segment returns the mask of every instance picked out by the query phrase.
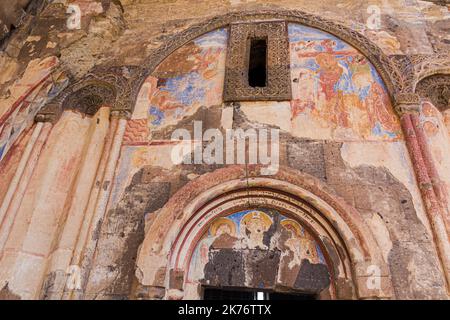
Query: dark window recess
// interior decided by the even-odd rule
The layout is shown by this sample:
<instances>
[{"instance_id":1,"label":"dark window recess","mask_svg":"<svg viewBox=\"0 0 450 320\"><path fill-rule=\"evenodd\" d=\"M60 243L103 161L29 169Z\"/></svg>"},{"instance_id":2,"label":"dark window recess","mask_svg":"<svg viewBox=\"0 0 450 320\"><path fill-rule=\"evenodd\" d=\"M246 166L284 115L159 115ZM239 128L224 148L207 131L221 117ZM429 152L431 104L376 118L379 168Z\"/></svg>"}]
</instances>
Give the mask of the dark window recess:
<instances>
[{"instance_id":1,"label":"dark window recess","mask_svg":"<svg viewBox=\"0 0 450 320\"><path fill-rule=\"evenodd\" d=\"M248 76L249 86L254 87L267 87L267 39L252 39L250 43L250 50L249 65Z\"/></svg>"},{"instance_id":2,"label":"dark window recess","mask_svg":"<svg viewBox=\"0 0 450 320\"><path fill-rule=\"evenodd\" d=\"M205 288L204 291L204 300L254 300L254 293L251 291L226 290L209 288Z\"/></svg>"},{"instance_id":3,"label":"dark window recess","mask_svg":"<svg viewBox=\"0 0 450 320\"><path fill-rule=\"evenodd\" d=\"M217 289L219 288L204 288L204 292L203 299L206 300L314 300L318 298L314 295L310 294L293 293L267 292L247 290Z\"/></svg>"},{"instance_id":4,"label":"dark window recess","mask_svg":"<svg viewBox=\"0 0 450 320\"><path fill-rule=\"evenodd\" d=\"M269 293L269 300L315 300L317 299L315 295L309 294L293 294L287 293L271 292L273 293Z\"/></svg>"}]
</instances>

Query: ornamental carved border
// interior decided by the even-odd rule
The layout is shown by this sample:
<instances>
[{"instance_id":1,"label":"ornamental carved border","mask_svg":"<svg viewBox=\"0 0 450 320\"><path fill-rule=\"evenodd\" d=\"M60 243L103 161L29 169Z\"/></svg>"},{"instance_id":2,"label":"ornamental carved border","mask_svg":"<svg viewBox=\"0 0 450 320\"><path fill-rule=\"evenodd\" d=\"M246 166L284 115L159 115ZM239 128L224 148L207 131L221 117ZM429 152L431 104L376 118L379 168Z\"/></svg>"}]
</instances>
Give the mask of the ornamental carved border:
<instances>
[{"instance_id":1,"label":"ornamental carved border","mask_svg":"<svg viewBox=\"0 0 450 320\"><path fill-rule=\"evenodd\" d=\"M225 75L224 94L224 102L236 101L279 100L291 100L289 45L286 22L282 21L263 21L265 22L245 23L241 23L231 24L227 52L227 58ZM248 80L249 53L250 45L249 41L253 38L267 39L267 85L264 87L253 87L249 85Z\"/></svg>"},{"instance_id":2,"label":"ornamental carved border","mask_svg":"<svg viewBox=\"0 0 450 320\"><path fill-rule=\"evenodd\" d=\"M446 53L437 53L435 54L422 54L400 55L394 55L390 56L392 62L397 69L401 71L403 80L402 92L414 92L418 83L425 78L435 74L450 74L450 55Z\"/></svg>"},{"instance_id":3,"label":"ornamental carved border","mask_svg":"<svg viewBox=\"0 0 450 320\"><path fill-rule=\"evenodd\" d=\"M282 20L286 22L297 23L319 29L329 33L345 41L359 50L374 66L380 75L384 82L393 102L396 93L403 92L406 80L403 73L393 61L376 45L360 33L344 26L309 13L297 10L285 10L263 9L258 11L234 12L219 16L209 18L202 22L189 27L189 28L169 38L158 48L153 51L143 64L145 67L140 70L133 82L136 89L132 96L133 106L136 103L138 92L144 81L155 69L163 60L181 46L198 37L206 33L216 29L226 27L234 23L243 23L273 20Z\"/></svg>"},{"instance_id":4,"label":"ornamental carved border","mask_svg":"<svg viewBox=\"0 0 450 320\"><path fill-rule=\"evenodd\" d=\"M127 118L131 116L133 105L131 98L134 93L132 79L136 78L136 74L139 68L128 66L122 66L120 67L96 67L80 80L74 81L54 99L40 110L34 119L37 121L44 121L55 122L63 111L69 109L76 110L84 114L89 115L94 115L102 105L107 105L111 107L112 111L119 116Z\"/></svg>"},{"instance_id":5,"label":"ornamental carved border","mask_svg":"<svg viewBox=\"0 0 450 320\"><path fill-rule=\"evenodd\" d=\"M439 74L435 74L423 79L417 84L416 89L416 93L422 97L431 100L434 106L438 108L441 112L445 111L450 108L450 75Z\"/></svg>"}]
</instances>

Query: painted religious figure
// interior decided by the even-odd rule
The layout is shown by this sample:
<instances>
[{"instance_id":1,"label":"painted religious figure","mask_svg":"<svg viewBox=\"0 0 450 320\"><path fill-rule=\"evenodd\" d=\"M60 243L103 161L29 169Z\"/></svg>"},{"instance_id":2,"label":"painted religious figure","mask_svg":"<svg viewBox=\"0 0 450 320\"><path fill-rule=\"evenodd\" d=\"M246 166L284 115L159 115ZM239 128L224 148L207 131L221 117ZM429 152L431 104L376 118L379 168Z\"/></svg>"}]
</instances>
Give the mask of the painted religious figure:
<instances>
[{"instance_id":1,"label":"painted religious figure","mask_svg":"<svg viewBox=\"0 0 450 320\"><path fill-rule=\"evenodd\" d=\"M327 264L321 249L315 238L296 220L292 219L273 209L257 208L249 210L244 210L225 216L219 217L212 221L202 237L197 243L190 260L188 278L189 282L198 282L210 285L231 286L263 287L268 288L279 285L302 288L306 290L320 290L312 287L318 284L304 283L311 280L308 275L311 270L318 269L324 280L320 288L329 283L329 277ZM262 268L271 272L261 272Z\"/></svg>"}]
</instances>

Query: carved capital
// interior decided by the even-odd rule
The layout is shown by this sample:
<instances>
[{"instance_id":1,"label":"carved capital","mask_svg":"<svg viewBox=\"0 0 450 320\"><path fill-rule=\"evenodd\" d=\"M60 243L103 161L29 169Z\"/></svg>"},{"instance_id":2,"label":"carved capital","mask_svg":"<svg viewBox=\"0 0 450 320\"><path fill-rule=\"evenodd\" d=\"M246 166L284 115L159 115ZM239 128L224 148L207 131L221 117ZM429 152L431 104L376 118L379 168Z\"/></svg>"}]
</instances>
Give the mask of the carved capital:
<instances>
[{"instance_id":1,"label":"carved capital","mask_svg":"<svg viewBox=\"0 0 450 320\"><path fill-rule=\"evenodd\" d=\"M59 118L61 114L61 111L58 104L54 103L50 103L39 110L34 119L35 122L48 122L55 123Z\"/></svg>"},{"instance_id":2,"label":"carved capital","mask_svg":"<svg viewBox=\"0 0 450 320\"><path fill-rule=\"evenodd\" d=\"M111 112L111 118L127 119L127 120L131 118L131 113L129 110L123 109L113 109Z\"/></svg>"},{"instance_id":3,"label":"carved capital","mask_svg":"<svg viewBox=\"0 0 450 320\"><path fill-rule=\"evenodd\" d=\"M89 81L83 82L73 88L72 89L72 93L67 96L62 105L62 109L65 110L70 109L79 111L87 115L94 115L102 105L107 105L112 106L117 96L116 89L108 83L100 81L91 80Z\"/></svg>"},{"instance_id":4,"label":"carved capital","mask_svg":"<svg viewBox=\"0 0 450 320\"><path fill-rule=\"evenodd\" d=\"M428 77L439 74L450 74L450 54L446 53L435 53L437 54L425 55L412 55L412 60L414 64L415 80L415 89L419 82Z\"/></svg>"},{"instance_id":5,"label":"carved capital","mask_svg":"<svg viewBox=\"0 0 450 320\"><path fill-rule=\"evenodd\" d=\"M136 67L123 67L97 67L80 80L75 82L70 85L63 91L50 103L41 109L35 118L36 121L48 121L55 122L64 110L76 110L87 115L94 115L101 106L110 106L115 114L122 118L130 118L133 106L130 100L134 93L133 88L133 81Z\"/></svg>"},{"instance_id":6,"label":"carved capital","mask_svg":"<svg viewBox=\"0 0 450 320\"><path fill-rule=\"evenodd\" d=\"M395 103L394 109L400 117L404 114L409 113L419 113L420 111L420 106L421 102L420 100L420 96L414 93L399 93L394 97Z\"/></svg>"}]
</instances>

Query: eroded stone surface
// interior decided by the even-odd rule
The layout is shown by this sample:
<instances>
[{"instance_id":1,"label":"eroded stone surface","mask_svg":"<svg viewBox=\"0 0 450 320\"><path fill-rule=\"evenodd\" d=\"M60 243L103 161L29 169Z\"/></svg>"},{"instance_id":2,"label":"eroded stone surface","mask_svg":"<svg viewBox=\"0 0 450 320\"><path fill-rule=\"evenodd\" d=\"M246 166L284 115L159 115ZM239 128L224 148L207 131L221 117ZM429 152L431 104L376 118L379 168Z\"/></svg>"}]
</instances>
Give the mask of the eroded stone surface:
<instances>
[{"instance_id":1,"label":"eroded stone surface","mask_svg":"<svg viewBox=\"0 0 450 320\"><path fill-rule=\"evenodd\" d=\"M1 239L0 260L0 299L63 297L93 299L175 299L200 296L200 285L291 290L332 298L448 299L448 295L423 192L426 187L438 193L443 220L449 222L450 164L449 115L445 106L446 91L438 86L439 109L427 100L418 105L419 123L435 166L430 185L418 185L406 142L412 132L403 132L391 98L390 88L375 65L347 40L327 32L326 22L340 24L363 35L396 63L406 88L414 88L416 82L436 72L448 74L449 28L449 6L440 1L375 1L371 11L364 2L288 0L276 1L193 1L67 0L49 2L9 1L10 6L0 5L0 145L1 201L11 187L14 194L0 210ZM262 186L284 194L287 183L304 188L304 201L314 207L320 198L336 215L328 221L334 229L346 224L353 235L341 243L310 230L311 238L284 229L281 214L268 214L270 223L259 225L233 228L221 234L213 234L210 220L186 250L190 268L172 269L172 245L189 221L189 216L207 205L223 184L222 196L238 187L251 189L252 179L263 179L260 166L216 163L174 164L171 154L176 142L170 140L175 129L184 129L195 140L193 123L201 121L203 134L207 129L280 129L280 171L272 177L275 181ZM173 37L199 23L244 19L246 13L264 13L302 16L299 11L324 19L319 29L296 22L287 22L292 96L290 101L249 101L223 102L229 32L226 25L191 38ZM110 126L97 168L92 170L94 183L84 209L87 225L93 214L98 214L98 222L81 235L94 246L87 253L81 238L73 249L58 245L66 225L77 178L96 119L90 115L66 110L52 129L41 156L39 152L21 170L19 162L34 129L33 119L41 108L58 102L63 90L98 69L105 76L113 65L119 68L103 81L126 87L123 95L131 95L109 107L130 118L121 130L119 125ZM369 257L380 262L382 286L375 294L367 288ZM72 292L66 281L78 265L70 266L75 261L81 265L82 287ZM68 6L80 8L79 27L68 28ZM221 220L244 209L235 207L214 214ZM323 258L306 249L313 240L320 244ZM349 247L356 253L357 264L345 255ZM341 278L344 267L357 278ZM118 163L108 163L114 153L120 152ZM115 179L102 181L107 170ZM156 257L147 264L139 264L149 256ZM182 156L195 159L192 151ZM336 291L328 290L332 281ZM172 47L175 38L180 48Z\"/></svg>"}]
</instances>

